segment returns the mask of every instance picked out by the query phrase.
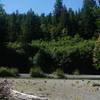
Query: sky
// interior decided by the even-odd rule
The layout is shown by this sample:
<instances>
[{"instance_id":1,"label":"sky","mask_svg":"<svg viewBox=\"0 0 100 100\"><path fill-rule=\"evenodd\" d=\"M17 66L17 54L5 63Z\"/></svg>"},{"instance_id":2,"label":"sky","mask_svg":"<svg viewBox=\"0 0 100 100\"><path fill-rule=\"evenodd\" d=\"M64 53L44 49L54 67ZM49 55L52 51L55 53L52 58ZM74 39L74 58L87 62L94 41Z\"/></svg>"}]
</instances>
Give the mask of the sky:
<instances>
[{"instance_id":1,"label":"sky","mask_svg":"<svg viewBox=\"0 0 100 100\"><path fill-rule=\"evenodd\" d=\"M26 13L31 7L33 11L38 14L44 13L47 14L53 11L55 2L57 0L1 0L1 3L5 4L4 5L4 7L7 13L11 13L16 11L17 10L21 13ZM63 0L63 4L66 5L67 8L72 8L73 10L77 10L82 7L83 0Z\"/></svg>"}]
</instances>

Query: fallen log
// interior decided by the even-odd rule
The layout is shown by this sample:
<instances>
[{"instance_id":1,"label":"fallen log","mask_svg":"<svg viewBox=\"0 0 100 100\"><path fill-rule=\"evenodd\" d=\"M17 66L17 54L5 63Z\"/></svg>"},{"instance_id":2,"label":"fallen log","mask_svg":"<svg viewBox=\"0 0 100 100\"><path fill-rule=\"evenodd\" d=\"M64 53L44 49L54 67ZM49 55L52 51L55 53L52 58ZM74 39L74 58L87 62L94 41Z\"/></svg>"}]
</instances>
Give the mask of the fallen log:
<instances>
[{"instance_id":1,"label":"fallen log","mask_svg":"<svg viewBox=\"0 0 100 100\"><path fill-rule=\"evenodd\" d=\"M23 93L19 92L15 90L12 90L11 88L11 95L15 98L19 99L20 100L20 99L23 100L49 100L46 98L44 98L36 96Z\"/></svg>"},{"instance_id":2,"label":"fallen log","mask_svg":"<svg viewBox=\"0 0 100 100\"><path fill-rule=\"evenodd\" d=\"M36 96L23 93L20 92L13 89L12 88L11 84L6 80L2 81L0 83L0 100L49 100L46 98L44 98Z\"/></svg>"}]
</instances>

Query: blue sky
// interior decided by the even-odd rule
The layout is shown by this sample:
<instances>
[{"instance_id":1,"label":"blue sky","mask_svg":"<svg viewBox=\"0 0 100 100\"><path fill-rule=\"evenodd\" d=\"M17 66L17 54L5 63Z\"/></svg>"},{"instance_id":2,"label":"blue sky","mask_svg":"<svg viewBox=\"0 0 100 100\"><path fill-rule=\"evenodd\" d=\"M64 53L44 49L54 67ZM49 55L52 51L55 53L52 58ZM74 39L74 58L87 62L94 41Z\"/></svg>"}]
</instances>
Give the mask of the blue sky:
<instances>
[{"instance_id":1,"label":"blue sky","mask_svg":"<svg viewBox=\"0 0 100 100\"><path fill-rule=\"evenodd\" d=\"M1 1L5 6L4 7L7 13L11 13L17 10L20 10L18 11L22 13L26 12L31 8L34 10L32 11L36 11L34 12L38 14L45 13L47 14L53 11L55 0L1 0ZM72 8L73 10L77 10L82 7L82 4L83 0L63 0L63 2L67 7L68 9L69 7Z\"/></svg>"}]
</instances>

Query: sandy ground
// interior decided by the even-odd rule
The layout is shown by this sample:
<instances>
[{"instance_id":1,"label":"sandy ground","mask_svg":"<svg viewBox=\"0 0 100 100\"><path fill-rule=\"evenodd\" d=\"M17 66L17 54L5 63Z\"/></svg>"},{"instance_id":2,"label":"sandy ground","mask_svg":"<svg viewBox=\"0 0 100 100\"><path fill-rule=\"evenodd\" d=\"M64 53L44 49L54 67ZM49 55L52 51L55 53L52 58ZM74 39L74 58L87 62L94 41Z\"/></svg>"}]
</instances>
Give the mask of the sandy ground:
<instances>
[{"instance_id":1,"label":"sandy ground","mask_svg":"<svg viewBox=\"0 0 100 100\"><path fill-rule=\"evenodd\" d=\"M32 94L43 97L47 97L48 99L49 100L100 100L100 80L68 80L52 79L8 79L9 81L13 83L13 88L18 91L20 92L29 93L27 94ZM0 80L2 80L1 78Z\"/></svg>"}]
</instances>

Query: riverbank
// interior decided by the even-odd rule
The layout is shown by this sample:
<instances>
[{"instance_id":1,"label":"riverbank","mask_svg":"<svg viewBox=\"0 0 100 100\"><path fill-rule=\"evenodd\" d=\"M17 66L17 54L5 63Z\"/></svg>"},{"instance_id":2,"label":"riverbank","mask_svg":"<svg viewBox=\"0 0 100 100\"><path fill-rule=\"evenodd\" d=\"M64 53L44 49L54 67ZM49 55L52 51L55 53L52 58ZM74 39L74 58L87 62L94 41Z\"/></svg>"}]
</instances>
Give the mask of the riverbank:
<instances>
[{"instance_id":1,"label":"riverbank","mask_svg":"<svg viewBox=\"0 0 100 100\"><path fill-rule=\"evenodd\" d=\"M20 92L34 95L42 97L45 97L49 99L47 100L99 100L100 96L100 80L73 80L69 79L71 80L59 79L8 79L8 81L12 82L14 90L16 90ZM0 79L0 80L4 80L2 79Z\"/></svg>"}]
</instances>

